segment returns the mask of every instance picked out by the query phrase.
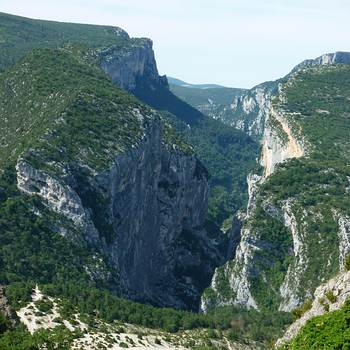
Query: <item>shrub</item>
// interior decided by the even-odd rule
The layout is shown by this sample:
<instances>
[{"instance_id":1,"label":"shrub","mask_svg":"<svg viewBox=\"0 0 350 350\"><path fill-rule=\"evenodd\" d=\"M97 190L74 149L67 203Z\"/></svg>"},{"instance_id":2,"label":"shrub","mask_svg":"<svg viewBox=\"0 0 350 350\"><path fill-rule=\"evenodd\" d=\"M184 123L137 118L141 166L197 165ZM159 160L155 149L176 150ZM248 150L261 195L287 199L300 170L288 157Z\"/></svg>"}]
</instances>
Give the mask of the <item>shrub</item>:
<instances>
[{"instance_id":1,"label":"shrub","mask_svg":"<svg viewBox=\"0 0 350 350\"><path fill-rule=\"evenodd\" d=\"M329 305L326 300L325 298L321 298L317 301L321 304L319 305L322 305L325 311L328 312L329 310Z\"/></svg>"},{"instance_id":2,"label":"shrub","mask_svg":"<svg viewBox=\"0 0 350 350\"><path fill-rule=\"evenodd\" d=\"M0 334L4 333L4 332L10 328L10 323L7 317L1 312L0 313Z\"/></svg>"},{"instance_id":3,"label":"shrub","mask_svg":"<svg viewBox=\"0 0 350 350\"><path fill-rule=\"evenodd\" d=\"M307 299L303 304L292 311L292 314L295 319L297 319L301 317L309 310L311 309L312 305L312 301L311 299Z\"/></svg>"},{"instance_id":4,"label":"shrub","mask_svg":"<svg viewBox=\"0 0 350 350\"><path fill-rule=\"evenodd\" d=\"M344 266L346 271L350 271L350 254L347 254L346 258L345 256Z\"/></svg>"},{"instance_id":5,"label":"shrub","mask_svg":"<svg viewBox=\"0 0 350 350\"><path fill-rule=\"evenodd\" d=\"M208 329L207 333L207 337L212 339L216 339L217 337L217 332L216 334L215 330L211 329Z\"/></svg>"},{"instance_id":6,"label":"shrub","mask_svg":"<svg viewBox=\"0 0 350 350\"><path fill-rule=\"evenodd\" d=\"M332 303L335 303L337 299L338 298L334 295L333 291L329 290L330 291L327 291L325 295L326 295L327 299Z\"/></svg>"}]
</instances>

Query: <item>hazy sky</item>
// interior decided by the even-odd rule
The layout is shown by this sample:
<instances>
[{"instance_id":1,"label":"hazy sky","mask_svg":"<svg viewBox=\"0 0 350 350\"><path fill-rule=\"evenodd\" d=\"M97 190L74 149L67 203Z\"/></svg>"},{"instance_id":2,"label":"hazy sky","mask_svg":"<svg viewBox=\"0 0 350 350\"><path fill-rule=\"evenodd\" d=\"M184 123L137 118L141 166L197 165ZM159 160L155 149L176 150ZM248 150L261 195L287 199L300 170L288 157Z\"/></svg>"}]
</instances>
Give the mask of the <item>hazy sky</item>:
<instances>
[{"instance_id":1,"label":"hazy sky","mask_svg":"<svg viewBox=\"0 0 350 350\"><path fill-rule=\"evenodd\" d=\"M194 83L218 83L229 86L242 87L250 87L264 81L278 78L286 74L295 65L306 58L312 58L327 52L340 51L350 51L350 0L122 0L0 0L0 11L36 18L75 22L114 25L124 28L131 36L150 37L153 41L159 70L161 74L172 76Z\"/></svg>"}]
</instances>

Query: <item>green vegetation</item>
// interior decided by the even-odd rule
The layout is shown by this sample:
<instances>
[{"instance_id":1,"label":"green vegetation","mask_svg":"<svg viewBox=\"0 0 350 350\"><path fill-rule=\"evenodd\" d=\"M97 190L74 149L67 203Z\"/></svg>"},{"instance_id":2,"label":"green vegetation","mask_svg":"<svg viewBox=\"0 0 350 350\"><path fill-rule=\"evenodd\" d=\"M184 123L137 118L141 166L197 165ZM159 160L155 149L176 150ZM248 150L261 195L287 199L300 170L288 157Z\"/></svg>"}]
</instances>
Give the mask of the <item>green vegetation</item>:
<instances>
[{"instance_id":1,"label":"green vegetation","mask_svg":"<svg viewBox=\"0 0 350 350\"><path fill-rule=\"evenodd\" d=\"M47 299L43 299L36 302L35 301L35 306L37 307L40 312L44 313L48 313L52 309L54 305L52 301Z\"/></svg>"},{"instance_id":2,"label":"green vegetation","mask_svg":"<svg viewBox=\"0 0 350 350\"><path fill-rule=\"evenodd\" d=\"M138 120L126 112L138 107L143 112L148 108L141 105L136 99L114 86L97 67L87 64L74 54L66 50L60 50L42 49L33 51L30 55L2 75L0 79L0 101L1 120L4 130L0 140L2 146L0 154L0 164L4 163L10 156L14 158L25 149L35 146L41 148L42 157L46 157L52 162L69 162L73 156L91 167L99 168L106 167L111 158L117 153L134 143L141 137L141 129ZM45 133L45 139L39 138ZM75 142L71 142L73 134ZM65 149L64 155L61 149Z\"/></svg>"},{"instance_id":3,"label":"green vegetation","mask_svg":"<svg viewBox=\"0 0 350 350\"><path fill-rule=\"evenodd\" d=\"M255 213L251 220L250 224L253 230L259 232L260 238L265 247L256 253L256 261L254 268L258 271L263 271L264 278L258 275L251 277L251 284L254 297L260 307L265 310L277 310L280 302L279 288L283 281L286 273L290 264L294 259L289 253L293 243L291 234L279 219L272 216L262 209L262 202L259 202Z\"/></svg>"},{"instance_id":4,"label":"green vegetation","mask_svg":"<svg viewBox=\"0 0 350 350\"><path fill-rule=\"evenodd\" d=\"M93 257L93 250L82 238L79 229L47 209L36 196L27 196L17 190L15 168L15 161L21 153L28 163L54 176L61 175L68 168L79 175L79 185L77 189L84 205L91 209L92 220L104 235L107 243L110 237L109 222L104 220L106 200L102 193L89 192L90 170L100 171L106 169L115 155L124 151L140 140L142 129L137 118L132 117L132 111L136 108L149 117L144 120L145 125L159 116L131 96L115 87L94 64L93 60L85 59L90 50L70 46L63 49L42 49L34 50L1 75L0 108L4 132L1 139L0 164L3 170L0 179L0 283L8 285L7 296L13 306L19 308L29 302L34 284L39 283L41 289L54 297L62 298L62 316L68 316L77 308L92 323L96 313L104 320L110 322L117 320L175 332L182 329L208 328L233 329L238 338L248 338L253 335L266 342L279 331L280 324L288 322L288 316L283 315L276 320L271 317L262 327L255 328L255 320L260 315L247 313L242 318L240 310L229 308L207 315L189 313L168 309L159 309L121 299L115 296L119 289L117 272L107 267L109 262L102 256ZM240 173L239 165L255 157L256 144L239 132L231 131L217 122L208 120L198 123L209 139L200 148L204 159L206 146L213 150L213 154L207 158L213 172L217 174L213 180L219 194L234 188L233 176L239 175L239 186L245 186L245 176ZM11 342L15 349L35 349L41 346L52 347L53 339L60 339L63 350L67 336L67 347L72 338L58 328L56 332L42 331L33 336L19 328L7 332L1 340L0 348L8 349ZM194 152L166 123L164 139L168 144L175 144L188 154ZM38 303L40 313L49 311L52 307L51 301ZM57 227L57 219L70 235L68 240ZM199 145L201 136L198 128L193 137ZM236 319L239 325L244 323L245 327L232 327L231 323ZM230 203L226 204L227 216L232 214ZM96 271L96 261L101 259L101 267ZM224 151L229 161L222 154L218 160L214 158ZM225 219L226 215L219 218L218 223ZM245 156L245 150L252 153ZM224 169L228 163L231 169ZM248 164L243 171L248 172Z\"/></svg>"},{"instance_id":5,"label":"green vegetation","mask_svg":"<svg viewBox=\"0 0 350 350\"><path fill-rule=\"evenodd\" d=\"M350 271L350 254L348 254L345 259L344 266L346 270L346 271Z\"/></svg>"},{"instance_id":6,"label":"green vegetation","mask_svg":"<svg viewBox=\"0 0 350 350\"><path fill-rule=\"evenodd\" d=\"M317 66L298 72L292 81L294 83L287 85L285 91L287 98L286 102L280 106L293 113L300 113L293 116L291 122L296 126L301 127L303 135L312 147L312 156L318 159L337 160L346 159L348 163L350 159L350 141L349 137L350 129L349 118L350 108L349 104L350 90L350 65L331 65L327 66Z\"/></svg>"},{"instance_id":7,"label":"green vegetation","mask_svg":"<svg viewBox=\"0 0 350 350\"><path fill-rule=\"evenodd\" d=\"M203 88L185 87L183 86L170 84L170 89L174 94L187 103L198 110L207 115L215 117L218 117L218 114L223 113L225 108L227 108L233 101L235 97L242 95L245 91L244 89L228 88L223 87ZM209 100L213 102L211 104Z\"/></svg>"},{"instance_id":8,"label":"green vegetation","mask_svg":"<svg viewBox=\"0 0 350 350\"><path fill-rule=\"evenodd\" d=\"M0 139L0 283L8 285L6 293L11 305L17 308L27 304L36 282L47 295L60 299L62 316L69 317L77 311L83 314L89 324L94 324L97 317L107 322L120 321L173 332L209 327L208 337L215 339L218 335L213 329L227 333L231 340L254 339L269 345L292 319L290 314L277 312L280 301L279 289L288 269L294 264L292 234L284 225L281 209L288 200L291 204L297 227L306 238L308 264L300 277L300 298L304 297L317 286L322 278L329 278L338 271L339 245L337 215L350 214L349 200L344 194L348 190L350 173L350 131L349 114L350 68L346 66L316 67L296 74L285 89L286 98L278 107L288 112L290 125L298 136L302 135L309 152L306 158L290 161L280 165L261 187L257 207L248 224L257 237L257 246L250 281L252 293L262 313L231 307L219 307L205 314L197 314L135 303L115 296L119 291L118 272L113 270L105 257L98 254L82 239L79 228L48 210L36 196L27 196L16 189L15 163L20 154L30 164L45 171L48 175L76 174L76 189L86 208L90 209L93 223L108 244L113 234L111 224L105 216L108 200L102 191L91 186L91 174L108 168L113 158L139 142L143 136L143 127L156 120L164 118L164 142L170 146L174 144L187 154L197 154L210 173L211 194L206 226L213 238L220 237L223 224L229 231L231 216L247 202L246 176L254 166L259 147L250 137L202 114L177 98L164 86L153 86L146 80L137 87L134 95L165 113L158 114L112 84L96 64L95 50L108 46L124 49L136 42L114 28L38 21L0 14L0 121L2 128ZM347 303L343 309L310 321L292 343L290 349L317 349L315 345L328 344L330 348L348 348L349 308ZM0 349L55 349L58 342L61 349L67 349L77 334L67 332L63 326L51 331L39 331L32 336L21 327L13 329L4 315L0 314ZM233 296L225 271L222 267L218 273L218 289L222 300L231 300ZM221 94L219 104L227 103L229 97L217 90L201 92L198 101L208 98L208 93ZM54 306L49 299L36 303L40 313L48 312ZM327 312L336 298L330 291L321 302ZM309 301L292 313L298 318L312 306ZM133 114L137 109L147 118L141 122ZM208 288L206 295L209 300L219 297ZM346 257L345 268L350 270L350 258ZM276 122L273 127L286 139ZM57 220L66 231L58 230Z\"/></svg>"},{"instance_id":9,"label":"green vegetation","mask_svg":"<svg viewBox=\"0 0 350 350\"><path fill-rule=\"evenodd\" d=\"M258 155L259 147L251 138L245 135L240 131L227 126L218 121L210 119L204 119L194 127L184 129L182 133L187 141L192 144L196 153L208 170L211 177L210 182L212 190L209 202L208 220L221 227L224 221L238 210L246 205L248 197L246 177L253 168Z\"/></svg>"},{"instance_id":10,"label":"green vegetation","mask_svg":"<svg viewBox=\"0 0 350 350\"><path fill-rule=\"evenodd\" d=\"M11 285L8 290L8 296L12 305L19 306L18 301L26 302L30 297L34 282L47 283L53 282L61 283L74 280L88 283L90 279L85 267L95 265L90 248L82 241L74 242L63 237L52 230L56 218L48 209L42 208L41 202L35 197L25 196L16 191L15 183L14 170L12 166L0 177L0 186L3 191L3 197L0 202L0 228L1 232L0 239L0 260L1 264L0 277L1 284L8 284L16 282L23 282L20 289L16 288L16 284ZM34 214L33 207L41 207L43 217ZM104 281L98 281L103 285Z\"/></svg>"},{"instance_id":11,"label":"green vegetation","mask_svg":"<svg viewBox=\"0 0 350 350\"><path fill-rule=\"evenodd\" d=\"M350 174L349 153L350 140L349 105L346 101L350 96L350 66L337 65L329 67L318 67L298 73L290 79L292 83L285 86L284 92L286 97L278 108L293 113L287 117L297 136L303 139L308 150L308 157L293 159L278 166L274 174L261 186L257 209L252 217L254 230L259 233L259 239L267 245L264 250L256 252L257 266L270 286L276 286L271 290L277 290L282 281L288 266L295 263L289 253L292 246L291 235L281 227L282 231L273 226L272 221L279 222L281 207L289 200L300 236L307 248L307 262L304 273L299 277L301 281L298 291L302 299L308 291L312 291L325 279L330 278L338 272L339 245L338 236L338 223L335 215L349 215L349 200L345 194ZM260 302L266 304L271 297L278 305L278 291L274 297L272 291L261 297L263 278L252 279L254 294ZM278 264L282 267L280 277L271 254L281 254ZM265 222L269 235L264 234ZM268 276L274 279L276 283L270 280Z\"/></svg>"},{"instance_id":12,"label":"green vegetation","mask_svg":"<svg viewBox=\"0 0 350 350\"><path fill-rule=\"evenodd\" d=\"M5 69L17 62L21 58L32 51L33 48L57 48L68 45L84 45L91 48L97 48L111 46L118 48L124 48L128 45L132 45L137 39L129 39L126 33L115 27L90 25L66 23L54 22L50 21L36 20L0 13L0 71Z\"/></svg>"},{"instance_id":13,"label":"green vegetation","mask_svg":"<svg viewBox=\"0 0 350 350\"><path fill-rule=\"evenodd\" d=\"M249 311L232 307L223 307L213 310L207 314L193 313L166 308L157 308L149 305L141 304L119 298L108 291L91 287L85 283L62 283L58 284L41 284L40 289L45 293L60 300L59 305L62 318L70 320L72 315L79 311L84 322L93 327L97 317L109 323L117 321L158 329L173 333L183 330L192 330L200 328L209 328L208 334L212 337L216 337L218 333L212 330L229 332L231 338L233 337L237 340L246 340L253 339L265 343L269 343L281 334L281 330L292 320L289 314L280 312L268 314L263 314L256 311ZM24 305L24 296L28 288L27 283L18 283L8 286L7 293L13 304L19 306ZM19 300L14 300L13 296L17 296Z\"/></svg>"},{"instance_id":14,"label":"green vegetation","mask_svg":"<svg viewBox=\"0 0 350 350\"><path fill-rule=\"evenodd\" d=\"M337 299L338 298L334 295L333 291L329 290L330 291L327 291L325 295L329 302L331 303L335 303Z\"/></svg>"},{"instance_id":15,"label":"green vegetation","mask_svg":"<svg viewBox=\"0 0 350 350\"><path fill-rule=\"evenodd\" d=\"M252 244L252 259L248 264L248 278L251 293L260 310L277 310L282 302L280 289L289 268L293 272L288 276L292 279L288 286L299 300L304 300L324 281L334 276L339 270L339 218L350 215L349 197L344 194L348 193L350 173L349 153L350 145L349 101L350 95L350 65L337 65L329 67L316 67L288 77L288 84L283 85L283 102L278 102L277 98L272 101L276 109L283 113L295 136L305 145L306 156L298 159L291 159L278 165L275 170L259 187L256 199L256 206L245 225L245 229L249 231ZM231 303L235 296L229 283L232 274L237 274L241 267L230 261L217 274L215 290L207 290L204 295L209 304L215 306L218 301ZM302 264L295 257L295 244L300 248L299 253L303 260ZM291 227L297 233L298 243L293 243Z\"/></svg>"},{"instance_id":16,"label":"green vegetation","mask_svg":"<svg viewBox=\"0 0 350 350\"><path fill-rule=\"evenodd\" d=\"M28 93L25 97L20 98L10 106L6 106L1 115L12 113L13 106L19 106L12 121L17 121L19 125L5 124L6 134L17 131L18 137L0 141L5 146L1 152L10 152L13 148L17 151L13 156L21 152L27 146L28 136L36 137L46 130L50 121L60 113L65 113L64 108L68 100L74 103L71 113L91 116L92 120L74 118L74 124L69 124L60 139L64 141L78 130L82 129L79 135L89 141L94 141L92 149L87 146L77 152L94 163L103 163L108 154L113 154L102 149L100 140L108 142L116 136L109 130L111 121L103 120L103 127L99 124L100 104L106 97L106 83L101 81L102 72L96 67L86 65L93 49L112 47L118 50L124 50L136 43L139 39L129 39L125 33L117 34L118 29L112 27L72 24L35 20L4 14L0 14L0 70L12 65L35 48L55 48L64 47L75 56L74 60L62 51L58 52L55 71L49 64L37 79L38 69L46 66L46 62L52 61L52 57L45 57L49 51L45 54L40 50L42 57L40 61L37 54L32 57L32 63L36 61L32 76L35 80L32 87L24 81L24 86L18 85L19 93ZM194 150L212 175L212 196L210 202L210 212L207 225L209 230L218 234L223 223L227 219L239 208L246 204L246 176L253 166L258 153L258 145L239 131L231 129L217 121L205 117L199 112L176 97L165 86L155 86L149 90L150 81L139 82L135 95L143 101L160 110L169 112L176 116L175 124L186 140L194 146ZM187 153L193 152L170 128L166 128L165 136L168 142L178 144ZM229 89L229 95L223 95L221 90L214 91L215 98L224 98L227 103L232 93L236 95L240 93L240 89ZM97 87L94 91L77 92L76 86L80 86L83 79L85 85L92 83ZM28 74L24 67L20 70L17 64L16 69L18 73L16 80L23 74ZM8 89L1 97L1 101L7 101L12 89ZM28 101L38 101L34 106L27 106ZM95 138L91 139L87 137L91 132L95 132ZM223 195L226 200L221 204L217 203ZM28 117L23 119L23 111L29 112ZM90 102L97 100L96 106L91 106ZM133 129L128 119L128 131ZM189 131L183 122L192 126ZM70 149L73 155L77 150ZM103 96L96 94L100 90ZM69 82L62 82L67 77ZM25 136L26 140L22 140L21 135ZM123 125L121 120L117 127ZM10 87L16 83L11 81ZM25 134L29 128L29 135ZM126 99L126 94L121 98Z\"/></svg>"},{"instance_id":17,"label":"green vegetation","mask_svg":"<svg viewBox=\"0 0 350 350\"><path fill-rule=\"evenodd\" d=\"M6 315L1 312L0 313L0 338L3 333L4 333L11 327L11 323L10 322L6 316Z\"/></svg>"},{"instance_id":18,"label":"green vegetation","mask_svg":"<svg viewBox=\"0 0 350 350\"><path fill-rule=\"evenodd\" d=\"M311 299L307 299L303 304L292 311L292 313L295 319L297 319L304 315L304 314L312 308L312 301Z\"/></svg>"},{"instance_id":19,"label":"green vegetation","mask_svg":"<svg viewBox=\"0 0 350 350\"><path fill-rule=\"evenodd\" d=\"M350 349L350 301L347 301L343 307L339 310L330 312L323 315L315 317L309 320L296 337L292 341L291 343L283 347L284 350L301 350L336 349Z\"/></svg>"},{"instance_id":20,"label":"green vegetation","mask_svg":"<svg viewBox=\"0 0 350 350\"><path fill-rule=\"evenodd\" d=\"M53 330L46 330L42 329L36 332L32 335L22 326L17 326L16 328L5 332L0 338L0 348L3 350L39 350L44 348L48 350L54 350L58 349L63 350L69 350L74 339L78 334L73 333L63 326L57 327Z\"/></svg>"}]
</instances>

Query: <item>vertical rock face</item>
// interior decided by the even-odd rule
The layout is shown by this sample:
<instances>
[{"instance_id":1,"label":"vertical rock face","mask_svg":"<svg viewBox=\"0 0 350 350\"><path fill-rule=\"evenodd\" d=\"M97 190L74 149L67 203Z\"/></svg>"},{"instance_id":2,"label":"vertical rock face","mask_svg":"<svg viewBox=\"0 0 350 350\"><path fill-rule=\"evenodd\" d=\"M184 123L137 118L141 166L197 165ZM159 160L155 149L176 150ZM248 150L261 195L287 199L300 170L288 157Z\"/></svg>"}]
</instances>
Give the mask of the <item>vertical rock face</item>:
<instances>
[{"instance_id":1,"label":"vertical rock face","mask_svg":"<svg viewBox=\"0 0 350 350\"><path fill-rule=\"evenodd\" d=\"M162 143L159 125L155 124L148 132L140 146L117 158L109 171L96 177L97 182L110 199L109 211L115 235L109 248L113 262L119 267L121 279L127 294L134 299L149 301L157 304L185 308L198 308L198 298L201 291L210 280L214 267L219 261L219 255L203 228L207 205L208 187L206 171L195 157L183 155L180 150L170 149Z\"/></svg>"},{"instance_id":2,"label":"vertical rock face","mask_svg":"<svg viewBox=\"0 0 350 350\"><path fill-rule=\"evenodd\" d=\"M236 128L244 131L255 139L260 141L264 133L265 121L268 115L270 107L270 99L273 92L276 87L274 83L264 83L248 91L241 96L235 98L230 107L229 112L227 114L225 122Z\"/></svg>"},{"instance_id":3,"label":"vertical rock face","mask_svg":"<svg viewBox=\"0 0 350 350\"><path fill-rule=\"evenodd\" d=\"M280 111L273 107L271 107L265 119L265 125L262 145L261 164L264 168L264 177L267 177L273 173L276 165L283 162L288 159L293 158L301 158L305 153L302 141L297 139L293 133L290 126L288 124L285 111Z\"/></svg>"},{"instance_id":4,"label":"vertical rock face","mask_svg":"<svg viewBox=\"0 0 350 350\"><path fill-rule=\"evenodd\" d=\"M155 82L164 82L164 78L159 76L152 46L152 41L149 39L132 39L130 45L122 49L111 47L103 50L99 52L99 56L101 67L105 73L109 76L112 81L121 88L130 91L136 90L138 78L139 79Z\"/></svg>"},{"instance_id":5,"label":"vertical rock face","mask_svg":"<svg viewBox=\"0 0 350 350\"><path fill-rule=\"evenodd\" d=\"M333 212L335 220L338 222L339 228L339 266L340 270L343 270L346 256L350 250L350 216L347 216L341 213L337 213L336 211Z\"/></svg>"},{"instance_id":6,"label":"vertical rock face","mask_svg":"<svg viewBox=\"0 0 350 350\"><path fill-rule=\"evenodd\" d=\"M116 156L108 170L101 172L89 171L81 164L74 166L61 177L32 166L25 159L25 155L16 162L18 188L22 191L39 196L46 206L75 224L81 231L86 240L93 244L97 251L108 258L109 266L118 271L123 296L136 300L149 302L158 305L194 310L198 308L201 292L209 283L215 268L221 261L220 253L203 228L207 208L208 190L207 171L194 155L185 155L178 146L164 142L163 127L160 119L156 119L146 127L142 140L127 151Z\"/></svg>"}]
</instances>

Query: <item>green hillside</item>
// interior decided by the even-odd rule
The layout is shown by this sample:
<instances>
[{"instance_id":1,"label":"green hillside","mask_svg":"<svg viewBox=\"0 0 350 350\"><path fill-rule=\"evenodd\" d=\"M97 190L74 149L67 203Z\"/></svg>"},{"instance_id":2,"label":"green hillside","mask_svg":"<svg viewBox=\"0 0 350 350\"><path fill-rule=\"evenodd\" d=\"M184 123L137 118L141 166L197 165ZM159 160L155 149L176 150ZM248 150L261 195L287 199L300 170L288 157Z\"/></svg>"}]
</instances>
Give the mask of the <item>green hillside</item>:
<instances>
[{"instance_id":1,"label":"green hillside","mask_svg":"<svg viewBox=\"0 0 350 350\"><path fill-rule=\"evenodd\" d=\"M129 38L126 32L116 27L78 24L54 22L49 21L37 20L0 13L0 70L3 70L11 65L28 53L34 48L57 48L65 45L74 44L84 45L93 48L111 46L121 47L125 46L128 42L133 42Z\"/></svg>"},{"instance_id":2,"label":"green hillside","mask_svg":"<svg viewBox=\"0 0 350 350\"><path fill-rule=\"evenodd\" d=\"M199 109L199 110L203 109L206 104L210 104L210 99L214 105L221 106L221 107L228 106L232 103L234 97L239 96L243 94L245 90L236 88L217 87L205 88L198 88L190 86L189 87L185 86L170 84L170 90L177 96L195 108Z\"/></svg>"}]
</instances>

